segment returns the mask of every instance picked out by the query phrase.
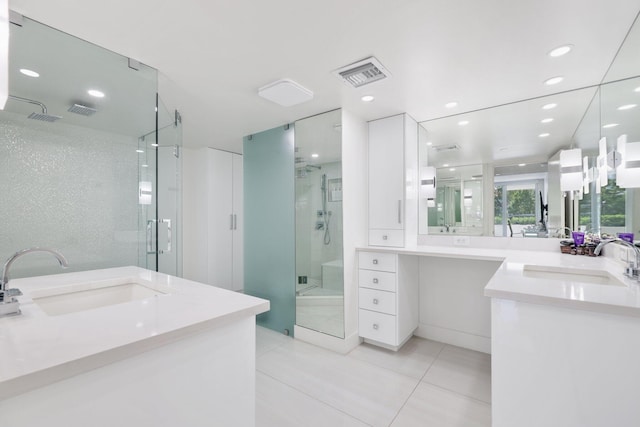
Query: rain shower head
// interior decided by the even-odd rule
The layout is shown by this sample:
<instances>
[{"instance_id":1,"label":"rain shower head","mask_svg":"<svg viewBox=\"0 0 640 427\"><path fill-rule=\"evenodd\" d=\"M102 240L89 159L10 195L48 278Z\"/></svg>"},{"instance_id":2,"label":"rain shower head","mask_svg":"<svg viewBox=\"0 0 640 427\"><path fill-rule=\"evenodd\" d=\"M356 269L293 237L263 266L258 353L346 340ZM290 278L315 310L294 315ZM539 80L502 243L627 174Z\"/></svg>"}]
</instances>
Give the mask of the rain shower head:
<instances>
[{"instance_id":1,"label":"rain shower head","mask_svg":"<svg viewBox=\"0 0 640 427\"><path fill-rule=\"evenodd\" d=\"M29 115L28 118L36 120L44 121L49 122L54 122L62 118L61 116L47 114L47 109L45 105L41 102L25 98L9 95L8 98L22 102L28 103L40 106L42 110L42 113L36 113L34 112Z\"/></svg>"},{"instance_id":2,"label":"rain shower head","mask_svg":"<svg viewBox=\"0 0 640 427\"><path fill-rule=\"evenodd\" d=\"M61 116L51 115L44 113L40 113L32 112L28 117L28 118L36 120L44 121L49 122L54 122L62 118Z\"/></svg>"},{"instance_id":3,"label":"rain shower head","mask_svg":"<svg viewBox=\"0 0 640 427\"><path fill-rule=\"evenodd\" d=\"M98 111L97 110L88 106L80 104L75 103L67 110L70 112L81 115L86 116L90 116L96 113Z\"/></svg>"}]
</instances>

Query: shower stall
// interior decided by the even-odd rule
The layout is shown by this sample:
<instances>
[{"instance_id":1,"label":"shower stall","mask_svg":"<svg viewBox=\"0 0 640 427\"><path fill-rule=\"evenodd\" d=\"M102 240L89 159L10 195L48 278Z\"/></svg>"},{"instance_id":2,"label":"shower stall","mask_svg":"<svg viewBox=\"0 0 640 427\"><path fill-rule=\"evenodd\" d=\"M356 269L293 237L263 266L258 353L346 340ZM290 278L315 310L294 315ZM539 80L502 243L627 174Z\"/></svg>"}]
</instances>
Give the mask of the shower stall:
<instances>
[{"instance_id":1,"label":"shower stall","mask_svg":"<svg viewBox=\"0 0 640 427\"><path fill-rule=\"evenodd\" d=\"M19 249L34 246L56 247L67 257L71 272L119 266L136 265L173 274L180 274L180 248L176 246L179 221L181 123L178 115L168 112L157 95L157 70L24 17L20 26L11 24L9 90L11 95L4 110L0 112L0 195L2 199L3 219L0 229L0 259L5 259ZM36 256L20 261L12 272L14 277L32 276L59 272L48 258ZM27 68L31 75L19 71Z\"/></svg>"},{"instance_id":2,"label":"shower stall","mask_svg":"<svg viewBox=\"0 0 640 427\"><path fill-rule=\"evenodd\" d=\"M344 337L344 310L342 200L341 128L340 124L341 113L339 110L296 122L295 129L296 170L295 174L296 260L296 325L339 337Z\"/></svg>"}]
</instances>

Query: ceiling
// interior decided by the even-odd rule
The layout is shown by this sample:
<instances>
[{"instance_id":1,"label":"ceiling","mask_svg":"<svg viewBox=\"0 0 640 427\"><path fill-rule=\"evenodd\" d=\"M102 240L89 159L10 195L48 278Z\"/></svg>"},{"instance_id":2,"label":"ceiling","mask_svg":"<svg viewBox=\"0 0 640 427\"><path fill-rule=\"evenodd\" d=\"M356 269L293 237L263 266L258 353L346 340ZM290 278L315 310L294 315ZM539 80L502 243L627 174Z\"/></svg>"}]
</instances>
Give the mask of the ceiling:
<instances>
[{"instance_id":1,"label":"ceiling","mask_svg":"<svg viewBox=\"0 0 640 427\"><path fill-rule=\"evenodd\" d=\"M235 0L129 1L65 0L63 8L60 3L43 0L10 0L10 8L24 15L159 69L160 89L165 103L182 111L186 146L209 146L240 152L244 136L312 115L342 107L368 120L405 112L421 121L600 83L640 9L640 0L540 0L533 2L494 0L399 0L391 2L365 0L312 2L288 0L255 1ZM381 61L393 77L358 89L349 88L332 74L333 70L372 55ZM281 78L290 78L314 92L314 100L292 107L282 107L258 97L256 89ZM560 58L548 58L548 51L567 42L576 46L570 54ZM566 78L559 86L544 86L543 81L559 74ZM367 93L376 96L374 102L364 103L359 98ZM458 101L457 112L444 108L445 103Z\"/></svg>"}]
</instances>

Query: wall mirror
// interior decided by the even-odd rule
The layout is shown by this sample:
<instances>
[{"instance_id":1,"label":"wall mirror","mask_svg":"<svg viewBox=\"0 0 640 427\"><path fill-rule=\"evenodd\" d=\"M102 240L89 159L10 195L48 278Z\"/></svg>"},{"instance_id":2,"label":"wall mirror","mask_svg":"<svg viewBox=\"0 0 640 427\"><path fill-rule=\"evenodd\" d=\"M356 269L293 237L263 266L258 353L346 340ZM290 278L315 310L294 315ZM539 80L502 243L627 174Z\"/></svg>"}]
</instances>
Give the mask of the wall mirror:
<instances>
[{"instance_id":1,"label":"wall mirror","mask_svg":"<svg viewBox=\"0 0 640 427\"><path fill-rule=\"evenodd\" d=\"M342 338L344 337L344 304L342 202L342 139L341 110L335 110L323 114L300 120L295 122L295 183L296 237L296 325Z\"/></svg>"},{"instance_id":2,"label":"wall mirror","mask_svg":"<svg viewBox=\"0 0 640 427\"><path fill-rule=\"evenodd\" d=\"M601 84L422 122L419 131L419 158L422 194L419 206L419 234L454 233L472 235L517 237L561 237L568 233L567 228L582 229L611 234L622 231L640 232L640 196L636 188L622 188L616 184L615 169L609 168L607 185L597 189L593 176L600 152L599 141L605 136L607 154L615 153L620 135L626 135L627 145L633 150L633 142L640 141L640 76L640 54L640 28L636 24L630 31ZM579 147L587 160L584 176L590 184L581 191L561 192L559 151ZM464 194L450 190L451 177L447 174L472 168L482 171L476 189L483 206L474 206L473 227L470 217L463 218ZM426 197L425 185L435 173L435 197ZM458 182L463 183L464 179L457 177Z\"/></svg>"}]
</instances>

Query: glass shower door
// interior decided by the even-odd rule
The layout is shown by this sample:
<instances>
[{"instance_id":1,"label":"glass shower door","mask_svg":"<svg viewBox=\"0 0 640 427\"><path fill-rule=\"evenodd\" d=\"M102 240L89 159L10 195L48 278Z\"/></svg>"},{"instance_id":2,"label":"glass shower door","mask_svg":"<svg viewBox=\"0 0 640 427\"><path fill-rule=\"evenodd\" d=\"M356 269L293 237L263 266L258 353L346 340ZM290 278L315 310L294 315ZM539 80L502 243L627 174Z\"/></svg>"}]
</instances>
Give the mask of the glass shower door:
<instances>
[{"instance_id":1,"label":"glass shower door","mask_svg":"<svg viewBox=\"0 0 640 427\"><path fill-rule=\"evenodd\" d=\"M181 212L181 190L180 186L182 129L180 114L176 111L171 122L160 127L157 131L141 137L139 150L150 154L143 159L141 155L139 195L140 199L140 228L144 233L144 238L139 239L145 244L140 249L140 265L148 269L176 276L182 276L181 247L179 243ZM159 121L166 123L168 115L159 113Z\"/></svg>"}]
</instances>

